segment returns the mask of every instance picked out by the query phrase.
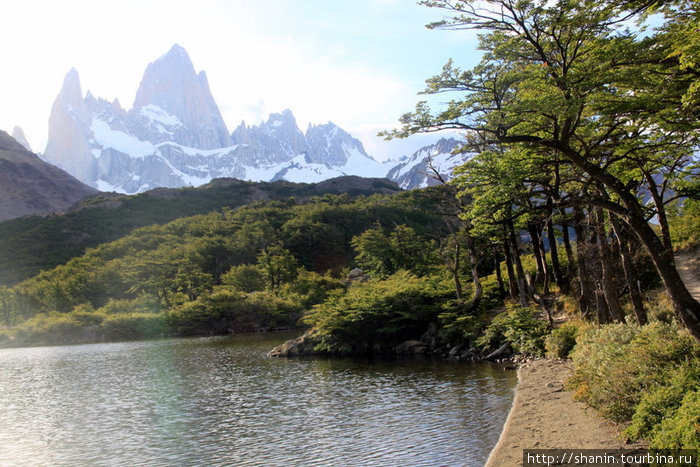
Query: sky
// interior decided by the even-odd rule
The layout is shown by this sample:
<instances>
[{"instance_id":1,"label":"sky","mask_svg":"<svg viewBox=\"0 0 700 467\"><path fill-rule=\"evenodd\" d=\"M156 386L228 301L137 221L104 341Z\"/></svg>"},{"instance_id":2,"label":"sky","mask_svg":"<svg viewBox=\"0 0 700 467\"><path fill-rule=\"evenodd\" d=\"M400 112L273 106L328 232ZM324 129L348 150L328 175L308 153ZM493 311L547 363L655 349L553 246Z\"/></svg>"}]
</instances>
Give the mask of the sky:
<instances>
[{"instance_id":1,"label":"sky","mask_svg":"<svg viewBox=\"0 0 700 467\"><path fill-rule=\"evenodd\" d=\"M310 124L335 123L362 141L368 153L379 160L411 153L436 136L386 142L376 136L377 131L397 128L400 115L413 109L428 78L438 73L450 57L462 68L474 67L480 57L474 32L427 30L425 24L443 18L446 12L417 5L416 0L200 0L196 2L176 0L22 0L3 5L3 26L0 30L3 70L0 76L0 128L10 133L16 124L21 127L35 152L44 152L51 106L63 83L64 75L73 67L78 71L83 91L110 101L117 98L125 109L130 109L145 68L177 43L186 48L197 72L204 70L229 132L243 120L250 126L267 119L268 115L290 108L303 132Z\"/></svg>"}]
</instances>

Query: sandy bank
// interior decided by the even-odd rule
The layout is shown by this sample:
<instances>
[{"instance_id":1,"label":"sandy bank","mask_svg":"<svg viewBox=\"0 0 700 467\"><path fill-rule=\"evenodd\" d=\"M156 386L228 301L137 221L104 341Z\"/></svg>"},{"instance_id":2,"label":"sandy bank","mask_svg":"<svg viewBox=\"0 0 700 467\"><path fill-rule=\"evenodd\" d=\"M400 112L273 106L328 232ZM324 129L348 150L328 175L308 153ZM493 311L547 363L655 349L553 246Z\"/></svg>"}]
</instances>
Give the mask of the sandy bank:
<instances>
[{"instance_id":1,"label":"sandy bank","mask_svg":"<svg viewBox=\"0 0 700 467\"><path fill-rule=\"evenodd\" d=\"M580 449L621 448L628 449L635 446L626 443L619 433L621 427L603 419L594 410L583 403L574 401L571 392L563 389L564 382L571 374L570 363L556 360L538 360L522 365L518 371L518 383L513 405L498 442L487 461L486 467L506 467L522 465L522 454L524 449L576 448Z\"/></svg>"}]
</instances>

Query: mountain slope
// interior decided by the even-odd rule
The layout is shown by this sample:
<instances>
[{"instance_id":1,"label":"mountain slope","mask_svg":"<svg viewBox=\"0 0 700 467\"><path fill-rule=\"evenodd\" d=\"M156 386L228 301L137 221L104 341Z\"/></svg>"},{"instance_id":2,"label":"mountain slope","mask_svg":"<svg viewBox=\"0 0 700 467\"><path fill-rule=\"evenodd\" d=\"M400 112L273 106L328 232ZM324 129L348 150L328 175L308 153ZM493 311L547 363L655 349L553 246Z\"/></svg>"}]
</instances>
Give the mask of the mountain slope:
<instances>
[{"instance_id":1,"label":"mountain slope","mask_svg":"<svg viewBox=\"0 0 700 467\"><path fill-rule=\"evenodd\" d=\"M5 132L0 131L0 220L5 220L17 217L34 214L43 214L65 210L81 199L97 191L83 184L67 173L41 160L34 154L30 152Z\"/></svg>"},{"instance_id":2,"label":"mountain slope","mask_svg":"<svg viewBox=\"0 0 700 467\"><path fill-rule=\"evenodd\" d=\"M182 217L208 213L215 210L232 209L257 201L281 200L291 197L301 199L330 193L334 194L367 195L378 193L390 194L400 191L396 184L384 179L364 179L357 177L344 177L315 184L297 184L281 181L270 183L256 183L230 179L218 179L198 188L158 189L132 196L104 193L87 198L72 210L60 216L43 217L28 217L0 222L0 284L13 284L34 275L41 270L49 269L83 253L87 248L120 238L139 227L162 224Z\"/></svg>"}]
</instances>

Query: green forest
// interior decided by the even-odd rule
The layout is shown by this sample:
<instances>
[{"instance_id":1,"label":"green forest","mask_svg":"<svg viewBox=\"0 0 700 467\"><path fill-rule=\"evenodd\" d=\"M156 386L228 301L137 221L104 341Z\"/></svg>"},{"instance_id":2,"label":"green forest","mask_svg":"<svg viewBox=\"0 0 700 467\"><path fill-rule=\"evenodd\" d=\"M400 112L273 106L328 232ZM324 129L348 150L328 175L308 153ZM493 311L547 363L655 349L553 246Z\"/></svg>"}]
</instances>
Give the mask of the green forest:
<instances>
[{"instance_id":1,"label":"green forest","mask_svg":"<svg viewBox=\"0 0 700 467\"><path fill-rule=\"evenodd\" d=\"M379 180L354 190L307 185L235 183L223 191L211 191L215 186L95 201L62 216L21 219L0 224L0 244L7 254L1 267L0 342L4 345L56 344L296 329L303 335L285 354L318 353L340 356L416 353L463 359L499 359L515 355L571 358L576 372L569 384L577 396L614 421L627 423L626 435L663 448L700 448L700 306L679 276L674 252L700 249L700 181L697 155L700 111L700 13L694 1L424 1L419 3L446 11L450 18L429 26L434 29L479 30L483 59L474 69L462 70L452 61L427 82L426 95L450 94L449 104L433 111L425 100L401 118L402 127L386 133L389 138L442 130L461 130L465 138L461 152L474 154L446 180L434 171L436 186L404 193Z\"/></svg>"}]
</instances>

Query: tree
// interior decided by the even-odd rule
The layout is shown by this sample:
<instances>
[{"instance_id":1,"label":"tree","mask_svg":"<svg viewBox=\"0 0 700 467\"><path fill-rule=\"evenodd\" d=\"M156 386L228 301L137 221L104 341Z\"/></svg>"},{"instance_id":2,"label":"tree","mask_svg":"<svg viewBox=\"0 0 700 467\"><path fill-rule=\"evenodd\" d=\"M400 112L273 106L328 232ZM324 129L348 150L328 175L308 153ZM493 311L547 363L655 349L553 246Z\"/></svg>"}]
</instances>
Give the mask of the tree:
<instances>
[{"instance_id":1,"label":"tree","mask_svg":"<svg viewBox=\"0 0 700 467\"><path fill-rule=\"evenodd\" d=\"M397 225L388 235L380 224L376 224L375 226L354 237L350 242L356 253L356 264L371 274L380 277L386 277L393 274L402 269L411 270L420 275L425 274L434 261L431 255L433 248L427 241L419 237L413 229L405 225Z\"/></svg>"},{"instance_id":2,"label":"tree","mask_svg":"<svg viewBox=\"0 0 700 467\"><path fill-rule=\"evenodd\" d=\"M668 15L667 30L641 39L631 31L619 27L623 22L638 15L645 7L630 10L629 2L580 0L548 2L544 0L428 1L421 4L450 11L453 18L431 25L435 28L456 29L477 29L482 31L481 46L485 53L481 63L472 70L462 71L448 61L441 74L428 80L427 94L459 90L463 97L451 101L443 111L433 114L425 102L418 103L415 111L402 117L403 128L394 132L393 136L445 129L461 129L477 136L479 140L527 150L565 166L579 175L578 184L583 198L563 200L568 203L601 207L627 224L645 247L672 300L677 318L700 340L700 305L686 289L675 268L672 250L648 223L649 216L663 213L663 204L651 210L638 195L641 190L653 189L647 177L638 178L636 174L645 169L653 177L667 179L684 166L698 142L698 119L692 106L684 105L692 94L697 78L694 70L667 58L675 53L693 55L695 51L680 50L671 35L683 28L684 17ZM604 191L586 189L591 185L603 187Z\"/></svg>"},{"instance_id":3,"label":"tree","mask_svg":"<svg viewBox=\"0 0 700 467\"><path fill-rule=\"evenodd\" d=\"M297 274L298 263L293 255L279 243L275 243L264 248L259 254L257 258L257 265L262 270L266 280L266 285L269 290L277 290L284 283L289 282L295 279Z\"/></svg>"}]
</instances>

